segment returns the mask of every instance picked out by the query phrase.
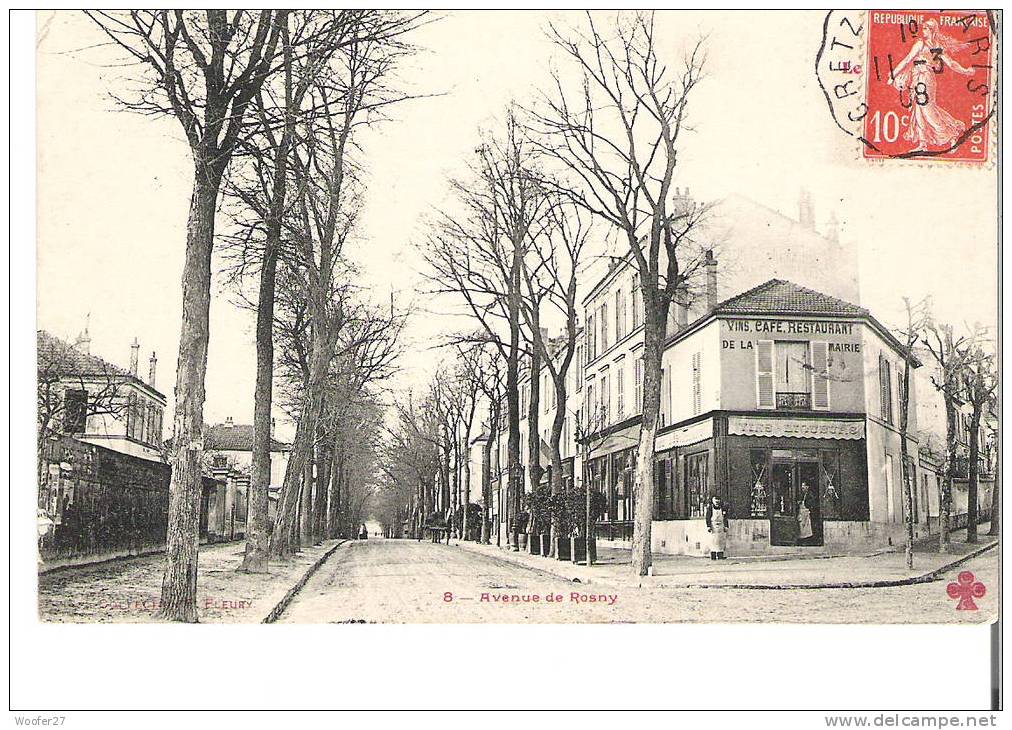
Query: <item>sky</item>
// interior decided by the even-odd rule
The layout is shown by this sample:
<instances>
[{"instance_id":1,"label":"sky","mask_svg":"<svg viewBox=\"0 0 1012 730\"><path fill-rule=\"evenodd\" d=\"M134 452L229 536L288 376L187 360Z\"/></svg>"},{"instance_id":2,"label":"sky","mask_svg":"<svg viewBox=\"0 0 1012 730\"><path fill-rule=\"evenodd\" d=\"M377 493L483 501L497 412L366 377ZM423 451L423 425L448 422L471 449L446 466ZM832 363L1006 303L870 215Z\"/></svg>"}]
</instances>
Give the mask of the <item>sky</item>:
<instances>
[{"instance_id":1,"label":"sky","mask_svg":"<svg viewBox=\"0 0 1012 730\"><path fill-rule=\"evenodd\" d=\"M869 163L832 122L812 69L821 39L823 12L658 13L660 56L677 62L687 41L706 34L709 72L691 105L693 131L684 137L675 184L689 186L697 200L710 201L738 192L796 219L800 189L810 190L820 231L832 213L840 221L840 239L859 250L861 303L887 324L899 323L903 297L933 296L937 317L958 324L977 321L993 326L997 316L997 176L991 171L964 166L889 161ZM90 47L101 40L82 13L39 13L38 64L38 327L71 340L89 323L92 352L125 366L134 336L140 341L143 375L152 350L159 356L157 387L171 399L178 344L183 254L192 169L179 123L139 116L118 108L110 94L123 88L125 69L108 66L109 52ZM400 73L404 90L426 96L394 108L393 120L363 140L368 187L360 235L349 254L363 269L362 281L377 299L416 304L420 312L409 322L399 387L421 379L444 354L430 348L441 332L462 327L461 318L448 315L448 303L426 301L416 245L424 239L426 218L449 203L447 179L462 173L483 128L494 128L510 100L527 104L546 83L554 52L543 31L549 21L565 26L581 24L581 14L571 12L475 11L447 13L415 34L420 51ZM205 421L252 422L255 366L254 321L216 277L213 287Z\"/></svg>"}]
</instances>

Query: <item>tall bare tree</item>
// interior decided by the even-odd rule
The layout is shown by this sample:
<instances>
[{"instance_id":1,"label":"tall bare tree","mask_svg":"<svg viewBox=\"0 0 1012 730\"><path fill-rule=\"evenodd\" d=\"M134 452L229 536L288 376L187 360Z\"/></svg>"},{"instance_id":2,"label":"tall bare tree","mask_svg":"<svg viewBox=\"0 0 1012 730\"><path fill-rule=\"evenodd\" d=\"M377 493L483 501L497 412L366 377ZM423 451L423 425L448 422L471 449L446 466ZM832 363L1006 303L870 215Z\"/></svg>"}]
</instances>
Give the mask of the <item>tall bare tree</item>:
<instances>
[{"instance_id":1,"label":"tall bare tree","mask_svg":"<svg viewBox=\"0 0 1012 730\"><path fill-rule=\"evenodd\" d=\"M976 543L978 539L977 531L979 482L980 440L982 420L995 395L998 385L998 377L993 357L985 350L981 341L983 337L977 337L968 352L966 365L962 373L962 384L964 397L971 410L969 427L967 532L966 543ZM992 500L997 492L997 481L992 492Z\"/></svg>"},{"instance_id":2,"label":"tall bare tree","mask_svg":"<svg viewBox=\"0 0 1012 730\"><path fill-rule=\"evenodd\" d=\"M504 133L500 138L490 134L476 152L472 179L451 181L463 212L441 214L423 249L433 293L459 296L486 336L486 341L494 345L505 362L506 417L507 421L508 515L519 512L523 491L523 477L520 456L520 411L519 394L521 361L526 349L523 340L523 260L539 231L549 199L533 166L532 151L511 109L507 115ZM536 398L536 383L531 383L531 397Z\"/></svg>"},{"instance_id":3,"label":"tall bare tree","mask_svg":"<svg viewBox=\"0 0 1012 730\"><path fill-rule=\"evenodd\" d=\"M963 384L963 376L972 346L972 337L968 335L955 336L952 325L937 322L929 310L926 316L922 339L936 366L936 372L931 378L931 382L942 396L944 405L946 425L945 450L942 478L939 489L939 507L940 553L948 552L950 543L950 522L953 480L957 462L957 422Z\"/></svg>"},{"instance_id":4,"label":"tall bare tree","mask_svg":"<svg viewBox=\"0 0 1012 730\"><path fill-rule=\"evenodd\" d=\"M568 398L567 380L577 351L578 316L577 292L580 276L584 273L583 254L590 232L590 226L582 209L565 198L559 198L548 211L546 231L536 242L524 264L524 276L528 294L525 300L544 304L563 324L563 334L554 340L546 337L538 319L533 316L540 308L529 305L524 308L534 347L550 377L555 407L548 444L551 463L550 487L552 494L561 494L563 490L561 443L567 414L565 406ZM559 527L556 515L551 524L551 555L554 556Z\"/></svg>"},{"instance_id":5,"label":"tall bare tree","mask_svg":"<svg viewBox=\"0 0 1012 730\"><path fill-rule=\"evenodd\" d=\"M910 400L912 376L912 368L921 365L914 355L914 351L925 325L925 300L915 305L905 296L904 301L907 322L904 328L899 331L904 347L903 353L904 363L901 379L900 402L900 431L904 510L904 518L906 529L905 557L908 569L913 568L914 518L914 489L912 469L913 458L908 453L909 426L911 405Z\"/></svg>"},{"instance_id":6,"label":"tall bare tree","mask_svg":"<svg viewBox=\"0 0 1012 730\"><path fill-rule=\"evenodd\" d=\"M681 136L686 127L690 97L704 76L705 56L703 40L697 41L676 66L659 55L653 14L621 15L605 34L588 12L584 31L563 32L552 24L549 36L577 76L575 81L553 72L553 87L533 113L532 136L542 153L557 161L569 180L564 187L571 199L618 231L639 274L644 316L644 372L642 416L634 488L634 530L632 544L632 569L645 576L651 563L651 535L654 445L660 408L662 350L671 300L703 269L703 254L694 238L708 207L690 205L676 196L674 186Z\"/></svg>"},{"instance_id":7,"label":"tall bare tree","mask_svg":"<svg viewBox=\"0 0 1012 730\"><path fill-rule=\"evenodd\" d=\"M247 131L247 113L251 102L275 66L285 11L208 10L202 11L136 11L122 12L86 11L88 16L112 43L136 61L141 89L134 99L122 99L124 106L144 114L175 117L181 125L192 154L193 174L182 281L182 322L177 366L173 446L165 570L160 601L160 616L172 620L197 622L196 587L202 452L203 407L207 356L212 249L214 244L215 214L221 181L235 149Z\"/></svg>"}]
</instances>

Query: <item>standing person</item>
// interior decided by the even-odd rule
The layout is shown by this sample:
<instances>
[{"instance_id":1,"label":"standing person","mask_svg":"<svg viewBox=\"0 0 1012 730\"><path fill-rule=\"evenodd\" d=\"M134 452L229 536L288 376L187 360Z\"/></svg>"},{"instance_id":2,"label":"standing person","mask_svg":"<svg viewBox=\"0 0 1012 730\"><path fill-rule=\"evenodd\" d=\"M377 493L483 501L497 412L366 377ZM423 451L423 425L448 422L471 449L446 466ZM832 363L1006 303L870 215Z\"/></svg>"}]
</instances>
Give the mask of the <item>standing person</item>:
<instances>
[{"instance_id":1,"label":"standing person","mask_svg":"<svg viewBox=\"0 0 1012 730\"><path fill-rule=\"evenodd\" d=\"M798 537L799 541L811 538L814 534L811 516L811 510L808 504L809 496L811 492L811 487L806 482L802 482L801 491L801 495L798 506L797 518L799 527L799 532Z\"/></svg>"},{"instance_id":2,"label":"standing person","mask_svg":"<svg viewBox=\"0 0 1012 730\"><path fill-rule=\"evenodd\" d=\"M705 520L708 531L711 535L711 545L710 550L711 560L726 559L725 550L726 552L727 531L729 524L727 512L719 496L713 495L705 510Z\"/></svg>"}]
</instances>

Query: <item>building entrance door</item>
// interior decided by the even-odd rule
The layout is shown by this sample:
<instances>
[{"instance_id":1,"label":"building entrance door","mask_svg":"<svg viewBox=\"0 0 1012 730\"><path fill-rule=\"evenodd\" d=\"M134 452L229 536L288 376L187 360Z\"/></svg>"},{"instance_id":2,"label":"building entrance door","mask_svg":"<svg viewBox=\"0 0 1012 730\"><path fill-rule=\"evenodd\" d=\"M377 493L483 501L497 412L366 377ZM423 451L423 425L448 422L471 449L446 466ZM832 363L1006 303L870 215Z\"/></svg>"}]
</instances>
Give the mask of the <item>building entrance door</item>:
<instances>
[{"instance_id":1,"label":"building entrance door","mask_svg":"<svg viewBox=\"0 0 1012 730\"><path fill-rule=\"evenodd\" d=\"M772 465L772 508L770 512L770 545L787 546L814 546L823 544L823 533L819 497L820 492L819 465L817 459L809 459L801 454L783 454L774 457Z\"/></svg>"}]
</instances>

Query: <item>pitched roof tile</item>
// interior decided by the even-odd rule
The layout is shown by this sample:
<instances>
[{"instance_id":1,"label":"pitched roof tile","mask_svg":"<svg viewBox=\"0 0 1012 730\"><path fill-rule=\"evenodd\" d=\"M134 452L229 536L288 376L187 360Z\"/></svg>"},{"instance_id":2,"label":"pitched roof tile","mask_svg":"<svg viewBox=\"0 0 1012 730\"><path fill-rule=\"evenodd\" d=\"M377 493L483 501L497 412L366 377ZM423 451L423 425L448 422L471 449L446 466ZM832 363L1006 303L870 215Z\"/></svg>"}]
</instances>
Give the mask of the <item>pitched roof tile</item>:
<instances>
[{"instance_id":1,"label":"pitched roof tile","mask_svg":"<svg viewBox=\"0 0 1012 730\"><path fill-rule=\"evenodd\" d=\"M789 281L777 279L772 279L760 285L724 301L717 306L716 312L727 314L755 313L788 314L807 314L841 316L868 316L868 310L840 299L801 286Z\"/></svg>"}]
</instances>

